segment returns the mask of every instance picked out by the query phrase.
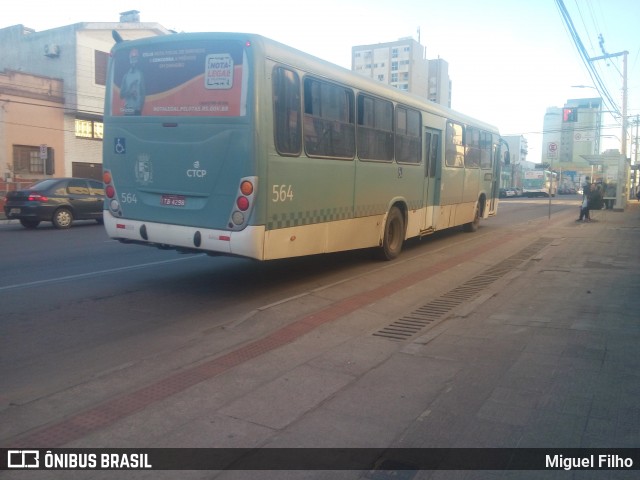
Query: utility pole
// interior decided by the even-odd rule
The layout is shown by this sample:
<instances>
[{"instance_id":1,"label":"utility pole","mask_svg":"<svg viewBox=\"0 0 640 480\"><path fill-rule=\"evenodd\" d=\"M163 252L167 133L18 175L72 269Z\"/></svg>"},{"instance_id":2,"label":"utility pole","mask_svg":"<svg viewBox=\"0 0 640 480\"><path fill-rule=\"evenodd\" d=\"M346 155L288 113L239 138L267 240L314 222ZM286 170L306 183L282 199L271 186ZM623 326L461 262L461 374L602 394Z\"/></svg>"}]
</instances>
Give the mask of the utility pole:
<instances>
[{"instance_id":1,"label":"utility pole","mask_svg":"<svg viewBox=\"0 0 640 480\"><path fill-rule=\"evenodd\" d=\"M589 58L589 62L623 56L623 77L622 100L622 127L621 150L621 154L627 159L627 127L628 123L627 114L627 61L628 51L618 52L619 53L609 54L605 53L604 55L597 57ZM601 47L603 47L604 40L601 40Z\"/></svg>"},{"instance_id":2,"label":"utility pole","mask_svg":"<svg viewBox=\"0 0 640 480\"><path fill-rule=\"evenodd\" d=\"M628 51L625 51L612 54L607 54L604 49L604 39L600 35L600 45L604 54L599 57L590 58L589 61L592 62L598 60L607 59L615 57L623 56L623 69L622 108L622 126L621 149L621 156L622 162L618 162L618 173L616 193L616 203L618 207L624 209L626 204L627 197L631 197L629 190L630 190L628 171L627 154L627 128L628 124L627 111L627 61Z\"/></svg>"},{"instance_id":3,"label":"utility pole","mask_svg":"<svg viewBox=\"0 0 640 480\"><path fill-rule=\"evenodd\" d=\"M635 140L634 139L635 147L635 153L634 157L635 159L633 163L638 166L638 145L639 141L638 136L638 129L640 122L640 115L636 115L636 119L632 122L636 127Z\"/></svg>"},{"instance_id":4,"label":"utility pole","mask_svg":"<svg viewBox=\"0 0 640 480\"><path fill-rule=\"evenodd\" d=\"M632 169L632 183L631 194L630 198L636 193L636 189L640 188L640 179L639 175L640 175L638 160L638 149L639 143L638 132L640 121L640 115L636 115L636 118L634 122L636 127L635 140L635 152L633 165Z\"/></svg>"}]
</instances>

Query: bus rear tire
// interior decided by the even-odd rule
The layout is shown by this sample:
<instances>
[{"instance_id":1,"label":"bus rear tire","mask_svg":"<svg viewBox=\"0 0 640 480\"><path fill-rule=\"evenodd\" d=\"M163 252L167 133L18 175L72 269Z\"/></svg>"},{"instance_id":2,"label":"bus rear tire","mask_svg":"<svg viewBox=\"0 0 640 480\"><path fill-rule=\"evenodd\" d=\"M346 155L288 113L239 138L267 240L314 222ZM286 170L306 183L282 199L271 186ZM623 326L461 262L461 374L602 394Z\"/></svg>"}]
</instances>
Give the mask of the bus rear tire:
<instances>
[{"instance_id":1,"label":"bus rear tire","mask_svg":"<svg viewBox=\"0 0 640 480\"><path fill-rule=\"evenodd\" d=\"M466 232L475 232L478 230L480 222L480 211L479 204L477 203L475 208L474 217L473 221L465 224L463 226L463 230Z\"/></svg>"},{"instance_id":2,"label":"bus rear tire","mask_svg":"<svg viewBox=\"0 0 640 480\"><path fill-rule=\"evenodd\" d=\"M379 257L383 260L392 260L398 257L401 252L403 246L405 233L405 224L404 217L399 208L394 206L390 210L387 216L383 235L382 244L379 250Z\"/></svg>"}]
</instances>

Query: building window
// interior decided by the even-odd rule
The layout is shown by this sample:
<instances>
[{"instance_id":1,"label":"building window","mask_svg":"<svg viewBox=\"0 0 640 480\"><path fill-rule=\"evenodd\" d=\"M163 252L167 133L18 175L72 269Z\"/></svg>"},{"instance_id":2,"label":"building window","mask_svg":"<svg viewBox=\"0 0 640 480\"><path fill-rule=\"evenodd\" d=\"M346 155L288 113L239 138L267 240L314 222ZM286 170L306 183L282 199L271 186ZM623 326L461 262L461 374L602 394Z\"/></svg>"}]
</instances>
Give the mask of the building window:
<instances>
[{"instance_id":1,"label":"building window","mask_svg":"<svg viewBox=\"0 0 640 480\"><path fill-rule=\"evenodd\" d=\"M33 175L49 175L54 173L53 152L52 148L46 146L46 159L41 156L41 147L35 146L14 145L13 150L13 171L14 175L24 175L28 174Z\"/></svg>"},{"instance_id":2,"label":"building window","mask_svg":"<svg viewBox=\"0 0 640 480\"><path fill-rule=\"evenodd\" d=\"M95 84L106 86L107 66L109 57L109 53L104 52L96 50L94 54L95 74L94 73Z\"/></svg>"},{"instance_id":3,"label":"building window","mask_svg":"<svg viewBox=\"0 0 640 480\"><path fill-rule=\"evenodd\" d=\"M103 123L98 121L93 120L81 119L75 119L75 131L76 137L85 138L97 139L101 140L103 137Z\"/></svg>"}]
</instances>

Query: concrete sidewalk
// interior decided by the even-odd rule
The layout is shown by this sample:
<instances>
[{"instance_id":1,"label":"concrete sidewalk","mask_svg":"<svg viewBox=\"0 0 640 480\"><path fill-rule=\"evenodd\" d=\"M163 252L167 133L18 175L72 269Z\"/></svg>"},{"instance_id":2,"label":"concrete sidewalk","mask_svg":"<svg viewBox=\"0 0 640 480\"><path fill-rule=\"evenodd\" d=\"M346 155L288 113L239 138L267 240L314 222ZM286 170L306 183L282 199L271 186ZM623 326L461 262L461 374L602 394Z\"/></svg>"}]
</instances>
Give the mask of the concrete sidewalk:
<instances>
[{"instance_id":1,"label":"concrete sidewalk","mask_svg":"<svg viewBox=\"0 0 640 480\"><path fill-rule=\"evenodd\" d=\"M384 337L367 336L343 343L215 412L205 420L215 427L208 434L230 438L241 432L261 437L260 446L457 447L539 447L543 448L640 447L640 213L635 202L624 212L594 211L591 224L579 224L569 215L536 235L512 256L511 264L500 262L478 272L478 282L494 268L507 268L507 273L423 335L412 338L393 351ZM413 478L553 478L575 474L576 478L634 478L635 472L487 472L418 472ZM227 472L216 478L252 478L249 472ZM520 261L517 254L533 245L532 256ZM265 472L260 478L282 478L282 472ZM317 473L307 478L338 478ZM352 471L339 478L359 478ZM194 431L182 431L185 442ZM379 304L375 311L385 311L389 308ZM393 303L394 296L380 303ZM351 318L358 322L358 311Z\"/></svg>"},{"instance_id":2,"label":"concrete sidewalk","mask_svg":"<svg viewBox=\"0 0 640 480\"><path fill-rule=\"evenodd\" d=\"M287 331L282 342L253 344L258 353L237 349L238 355L202 367L221 369L202 381L64 446L69 447L442 447L638 448L640 442L640 207L632 201L624 212L593 211L591 223L576 223L574 214L565 213L549 222L545 219L511 233L513 240L503 239L504 251L489 251L483 259L443 268L441 274L460 282L456 288L439 290L440 284L409 263L396 281L411 278L407 288L380 294L385 285L372 289L380 295L342 310L333 321L324 322L312 313ZM356 472L226 472L127 472L126 478L278 478L401 478ZM528 478L636 478L627 471L563 472L420 472L403 478L429 479ZM337 297L357 298L357 294L344 291L350 286L336 286L292 305L283 304L261 313L260 321L305 310L314 312ZM80 477L68 472L58 478L119 478L117 472L84 472Z\"/></svg>"}]
</instances>

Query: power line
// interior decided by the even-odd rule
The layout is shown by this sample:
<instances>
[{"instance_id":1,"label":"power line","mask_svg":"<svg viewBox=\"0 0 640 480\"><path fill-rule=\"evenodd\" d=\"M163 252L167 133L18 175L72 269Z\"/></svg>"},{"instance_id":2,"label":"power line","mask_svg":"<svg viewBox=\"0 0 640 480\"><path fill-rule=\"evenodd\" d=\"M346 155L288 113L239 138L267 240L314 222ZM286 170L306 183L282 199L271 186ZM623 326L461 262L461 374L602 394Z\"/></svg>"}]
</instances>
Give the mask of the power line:
<instances>
[{"instance_id":1,"label":"power line","mask_svg":"<svg viewBox=\"0 0 640 480\"><path fill-rule=\"evenodd\" d=\"M17 100L9 99L4 99L0 98L0 103L11 104L15 104L31 106L61 110L69 110L73 112L73 114L84 114L103 117L103 110L96 111L92 111L88 110L80 109L80 105L77 105L78 108L74 109L69 107L70 106L49 105L42 103L38 103L26 102Z\"/></svg>"},{"instance_id":2,"label":"power line","mask_svg":"<svg viewBox=\"0 0 640 480\"><path fill-rule=\"evenodd\" d=\"M565 6L563 0L556 0L556 3L564 22L569 34L573 41L587 70L599 93L608 104L610 109L621 115L619 107L612 97L601 78L598 72L591 61L588 53L582 42L573 22L570 15Z\"/></svg>"}]
</instances>

